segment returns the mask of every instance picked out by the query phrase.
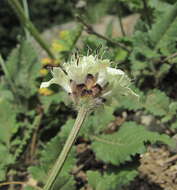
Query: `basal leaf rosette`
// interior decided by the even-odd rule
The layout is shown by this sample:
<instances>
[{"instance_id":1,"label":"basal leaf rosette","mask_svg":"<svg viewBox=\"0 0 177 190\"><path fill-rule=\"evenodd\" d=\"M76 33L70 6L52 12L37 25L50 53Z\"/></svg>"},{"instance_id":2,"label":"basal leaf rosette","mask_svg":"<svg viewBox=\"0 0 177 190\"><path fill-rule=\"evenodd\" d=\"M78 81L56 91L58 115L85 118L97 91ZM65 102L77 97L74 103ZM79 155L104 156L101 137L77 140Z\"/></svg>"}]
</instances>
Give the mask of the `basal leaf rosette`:
<instances>
[{"instance_id":1,"label":"basal leaf rosette","mask_svg":"<svg viewBox=\"0 0 177 190\"><path fill-rule=\"evenodd\" d=\"M75 58L73 55L69 62L63 64L62 67L53 67L52 74L53 78L50 81L41 83L41 88L45 88L49 86L54 83L59 85L67 92L71 99L77 107L82 105L83 103L92 108L104 103L111 104L115 100L120 100L120 98L124 98L125 96L129 96L137 98L137 94L132 91L129 87L131 83L131 81L128 77L123 71L119 69L111 68L111 64L110 60L106 59L101 59L96 56L91 55L87 56L82 56Z\"/></svg>"}]
</instances>

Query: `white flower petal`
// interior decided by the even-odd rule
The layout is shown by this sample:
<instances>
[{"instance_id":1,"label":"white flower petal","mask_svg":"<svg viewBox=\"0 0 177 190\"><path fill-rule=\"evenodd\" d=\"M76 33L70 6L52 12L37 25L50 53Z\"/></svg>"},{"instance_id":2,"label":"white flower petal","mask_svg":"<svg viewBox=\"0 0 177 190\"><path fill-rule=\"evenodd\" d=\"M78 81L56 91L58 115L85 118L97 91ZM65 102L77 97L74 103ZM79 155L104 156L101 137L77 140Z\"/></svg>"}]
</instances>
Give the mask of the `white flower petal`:
<instances>
[{"instance_id":1,"label":"white flower petal","mask_svg":"<svg viewBox=\"0 0 177 190\"><path fill-rule=\"evenodd\" d=\"M112 75L124 75L125 74L122 70L109 67L107 67L107 72Z\"/></svg>"},{"instance_id":2,"label":"white flower petal","mask_svg":"<svg viewBox=\"0 0 177 190\"><path fill-rule=\"evenodd\" d=\"M89 55L91 56L84 56L76 59L74 56L71 58L70 62L65 63L62 65L65 72L59 67L54 67L52 73L53 77L50 81L41 83L41 88L45 88L49 86L53 83L55 83L61 86L68 92L73 93L71 88L71 84L70 80L74 81L77 84L85 83L86 78L88 74L90 74L97 78L97 79L96 83L103 87L103 91L101 93L100 97L93 97L96 101L96 99L100 100L99 98L103 97L104 98L105 97L107 101L105 102L111 102L115 99L119 101L121 101L123 97L123 95L129 97L138 97L129 87L131 83L131 81L127 75L121 70L119 69L111 68L110 65L111 64L110 60L104 59L105 60L100 59L96 56L95 56ZM82 97L77 97L80 98Z\"/></svg>"},{"instance_id":3,"label":"white flower petal","mask_svg":"<svg viewBox=\"0 0 177 190\"><path fill-rule=\"evenodd\" d=\"M80 58L78 64L76 64L77 60L71 59L70 63L65 63L64 66L65 69L68 74L69 78L73 80L78 84L80 83L84 83L85 79L85 78L87 75L88 74L97 75L95 74L102 72L100 71L105 71L106 69L110 64L109 60L100 60L95 56L89 55L91 56L84 56Z\"/></svg>"},{"instance_id":4,"label":"white flower petal","mask_svg":"<svg viewBox=\"0 0 177 190\"><path fill-rule=\"evenodd\" d=\"M49 80L51 81L46 82L42 82L40 86L40 88L46 88L50 86L51 84L55 83L54 80L54 79Z\"/></svg>"},{"instance_id":5,"label":"white flower petal","mask_svg":"<svg viewBox=\"0 0 177 190\"><path fill-rule=\"evenodd\" d=\"M97 83L103 87L108 81L107 80L107 76L106 78L107 74L105 71L101 71L103 72L99 72L98 75Z\"/></svg>"},{"instance_id":6,"label":"white flower petal","mask_svg":"<svg viewBox=\"0 0 177 190\"><path fill-rule=\"evenodd\" d=\"M57 84L63 87L65 91L67 91L69 93L71 92L70 81L70 79L66 73L65 75L65 72L59 67L54 67L52 73L55 80L56 80L56 84Z\"/></svg>"},{"instance_id":7,"label":"white flower petal","mask_svg":"<svg viewBox=\"0 0 177 190\"><path fill-rule=\"evenodd\" d=\"M50 81L46 82L44 82L41 84L41 88L45 88L50 86L51 84L55 84L54 83L59 85L63 87L65 91L70 92L71 92L70 81L70 79L68 77L61 68L57 67L54 67L52 73L53 77Z\"/></svg>"}]
</instances>

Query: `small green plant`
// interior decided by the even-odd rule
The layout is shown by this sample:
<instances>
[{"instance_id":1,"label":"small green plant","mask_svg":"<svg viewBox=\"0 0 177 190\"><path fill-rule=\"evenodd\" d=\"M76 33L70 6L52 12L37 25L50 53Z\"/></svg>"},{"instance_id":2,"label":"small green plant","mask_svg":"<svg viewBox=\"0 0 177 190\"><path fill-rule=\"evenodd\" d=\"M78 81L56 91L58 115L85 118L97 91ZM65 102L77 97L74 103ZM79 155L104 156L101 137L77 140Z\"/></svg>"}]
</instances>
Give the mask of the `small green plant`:
<instances>
[{"instance_id":1,"label":"small green plant","mask_svg":"<svg viewBox=\"0 0 177 190\"><path fill-rule=\"evenodd\" d=\"M116 101L117 99L126 98L122 96L128 96L137 97L137 95L129 88L130 80L125 74L122 70L116 69L110 67L110 61L106 59L100 59L96 56L88 55L90 56L79 57L75 58L74 55L69 62L54 68L52 72L53 77L50 81L41 83L41 88L45 88L50 86L51 84L55 83L62 86L63 88L68 94L72 100L75 106L78 111L78 115L75 123L59 156L50 174L44 187L44 190L50 190L55 182L55 181L61 170L67 157L74 142L79 132L86 117L89 112L104 104L105 100L110 105L112 101Z\"/></svg>"}]
</instances>

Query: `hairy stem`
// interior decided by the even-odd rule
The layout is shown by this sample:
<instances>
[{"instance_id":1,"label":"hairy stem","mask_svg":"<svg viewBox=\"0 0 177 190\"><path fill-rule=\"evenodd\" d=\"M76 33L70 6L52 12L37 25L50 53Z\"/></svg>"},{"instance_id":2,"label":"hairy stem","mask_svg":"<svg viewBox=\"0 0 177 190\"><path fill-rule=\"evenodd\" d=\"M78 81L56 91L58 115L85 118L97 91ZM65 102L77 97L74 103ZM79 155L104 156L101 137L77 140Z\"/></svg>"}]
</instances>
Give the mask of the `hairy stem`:
<instances>
[{"instance_id":1,"label":"hairy stem","mask_svg":"<svg viewBox=\"0 0 177 190\"><path fill-rule=\"evenodd\" d=\"M10 87L13 94L15 98L19 105L20 104L21 106L21 102L18 96L15 85L14 84L13 79L12 79L10 74L2 57L0 53L0 64L7 80L8 84Z\"/></svg>"},{"instance_id":2,"label":"hairy stem","mask_svg":"<svg viewBox=\"0 0 177 190\"><path fill-rule=\"evenodd\" d=\"M49 56L50 58L55 59L55 57L51 50L50 50L48 46L45 42L41 37L40 34L36 28L30 20L26 17L25 13L18 0L8 0L8 2L17 14L17 15L19 18L19 19L23 26L25 26L34 38L39 44L46 52Z\"/></svg>"},{"instance_id":3,"label":"hairy stem","mask_svg":"<svg viewBox=\"0 0 177 190\"><path fill-rule=\"evenodd\" d=\"M28 20L29 18L29 12L27 0L23 0L22 3L23 1L23 6L25 15ZM26 36L26 39L29 40L30 40L30 35L28 30L24 27L25 32Z\"/></svg>"},{"instance_id":4,"label":"hairy stem","mask_svg":"<svg viewBox=\"0 0 177 190\"><path fill-rule=\"evenodd\" d=\"M14 87L13 80L12 82L10 74L3 59L0 53L0 64L2 68L2 70L3 70L7 80L13 92L16 93L16 91Z\"/></svg>"},{"instance_id":5,"label":"hairy stem","mask_svg":"<svg viewBox=\"0 0 177 190\"><path fill-rule=\"evenodd\" d=\"M88 111L88 109L84 107L81 107L79 110L75 123L72 129L60 154L54 166L49 174L47 181L43 189L44 190L51 190L52 187L55 181L55 180L59 174L60 173L65 161L66 160L69 153L73 144L74 143L77 136L87 115Z\"/></svg>"}]
</instances>

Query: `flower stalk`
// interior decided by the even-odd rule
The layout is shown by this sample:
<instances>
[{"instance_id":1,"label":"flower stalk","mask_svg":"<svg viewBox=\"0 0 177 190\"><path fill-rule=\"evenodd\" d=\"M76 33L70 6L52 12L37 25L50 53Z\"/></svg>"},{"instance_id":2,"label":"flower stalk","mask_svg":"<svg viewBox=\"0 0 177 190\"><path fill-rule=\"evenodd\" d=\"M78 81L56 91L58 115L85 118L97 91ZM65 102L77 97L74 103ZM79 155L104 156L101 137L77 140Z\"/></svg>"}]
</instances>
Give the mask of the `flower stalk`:
<instances>
[{"instance_id":1,"label":"flower stalk","mask_svg":"<svg viewBox=\"0 0 177 190\"><path fill-rule=\"evenodd\" d=\"M23 0L22 2L23 2L24 13L25 13L27 19L31 19L29 17L29 10L27 0ZM27 30L25 26L24 29L26 36L26 38L29 42L30 38L30 34L28 30Z\"/></svg>"},{"instance_id":2,"label":"flower stalk","mask_svg":"<svg viewBox=\"0 0 177 190\"><path fill-rule=\"evenodd\" d=\"M53 77L48 81L42 83L40 88L46 88L53 84L57 84L61 86L68 94L73 103L77 110L79 110L74 126L71 131L62 151L49 175L48 179L43 189L44 190L51 190L54 184L55 180L61 171L64 163L76 138L89 111L93 110L102 105L106 104L110 104L116 100L120 101L122 98L122 96L128 96L132 98L138 98L137 94L132 91L129 87L131 82L127 75L123 71L119 69L111 68L111 61L107 59L101 59L97 56L90 55L88 56L79 56L81 57L72 56L70 61L62 65L62 69L58 67L54 67L51 72Z\"/></svg>"},{"instance_id":3,"label":"flower stalk","mask_svg":"<svg viewBox=\"0 0 177 190\"><path fill-rule=\"evenodd\" d=\"M49 174L47 181L43 189L44 190L51 190L52 187L57 177L61 171L69 153L73 144L75 141L79 132L86 117L88 113L89 109L84 106L79 109L77 117L74 125L62 150L54 166Z\"/></svg>"}]
</instances>

